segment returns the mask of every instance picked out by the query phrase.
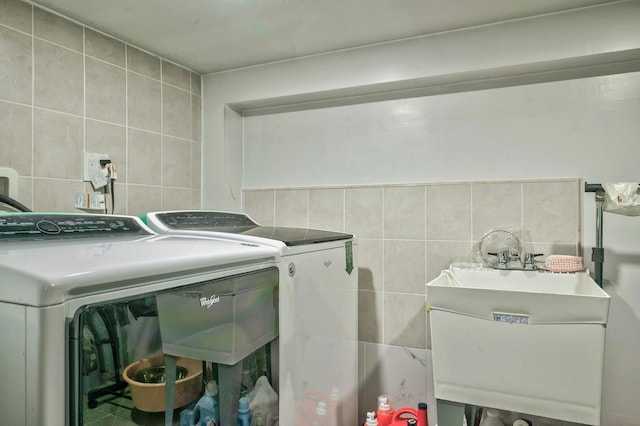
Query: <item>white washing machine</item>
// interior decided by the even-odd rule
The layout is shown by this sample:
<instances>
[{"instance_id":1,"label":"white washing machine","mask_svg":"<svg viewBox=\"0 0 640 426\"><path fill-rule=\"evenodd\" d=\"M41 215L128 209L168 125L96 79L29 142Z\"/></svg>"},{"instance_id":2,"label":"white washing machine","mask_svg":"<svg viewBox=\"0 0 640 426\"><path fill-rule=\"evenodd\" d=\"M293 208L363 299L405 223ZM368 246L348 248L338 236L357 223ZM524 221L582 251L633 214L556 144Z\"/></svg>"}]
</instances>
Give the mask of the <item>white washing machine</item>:
<instances>
[{"instance_id":1,"label":"white washing machine","mask_svg":"<svg viewBox=\"0 0 640 426\"><path fill-rule=\"evenodd\" d=\"M357 245L353 235L330 231L296 228L261 226L245 214L213 211L169 211L149 213L142 218L153 231L173 235L207 236L273 247L279 251L280 258L279 327L279 380L275 387L279 388L280 404L280 425L314 424L318 404L326 404L325 424L336 426L351 426L358 423L357 412L358 399L357 350Z\"/></svg>"},{"instance_id":2,"label":"white washing machine","mask_svg":"<svg viewBox=\"0 0 640 426\"><path fill-rule=\"evenodd\" d=\"M157 335L159 330L155 299L157 295L181 292L196 320L186 317L165 319L177 327L201 326L203 315L215 315L209 327L227 327L237 312L221 315L218 306L231 304L236 309L254 310L258 299L265 309L260 312L261 320L251 325L254 338L262 342L277 338L277 288L278 282L277 251L272 248L245 243L184 236L155 235L137 218L112 215L8 213L0 215L0 339L0 364L4 367L0 403L1 423L8 425L83 425L83 413L92 408L87 400L117 390L108 387L117 384L123 365L113 369L110 385L89 380L95 369L96 354L91 347L87 326L91 322L89 315L99 310L114 331L107 340L113 352L112 364L121 357L121 364L163 352L159 336L145 340L141 337L146 333ZM253 275L265 290L257 291L248 298L253 303L239 303L240 294L216 294L221 287L228 290L239 276L245 289L249 288ZM213 309L209 303L213 298L221 302ZM134 326L143 331L132 337ZM152 322L139 324L145 317Z\"/></svg>"}]
</instances>

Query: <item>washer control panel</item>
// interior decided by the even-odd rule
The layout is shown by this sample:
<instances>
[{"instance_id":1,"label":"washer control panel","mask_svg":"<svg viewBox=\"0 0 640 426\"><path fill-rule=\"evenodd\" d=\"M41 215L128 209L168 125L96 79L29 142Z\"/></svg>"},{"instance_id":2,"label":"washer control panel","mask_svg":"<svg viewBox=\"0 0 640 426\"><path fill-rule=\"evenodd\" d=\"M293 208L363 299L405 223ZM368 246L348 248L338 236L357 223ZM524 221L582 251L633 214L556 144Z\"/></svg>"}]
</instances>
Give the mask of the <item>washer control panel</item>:
<instances>
[{"instance_id":1,"label":"washer control panel","mask_svg":"<svg viewBox=\"0 0 640 426\"><path fill-rule=\"evenodd\" d=\"M0 240L21 239L74 238L114 235L152 235L140 223L138 219L134 217L102 215L78 214L6 213L8 214L0 214Z\"/></svg>"}]
</instances>

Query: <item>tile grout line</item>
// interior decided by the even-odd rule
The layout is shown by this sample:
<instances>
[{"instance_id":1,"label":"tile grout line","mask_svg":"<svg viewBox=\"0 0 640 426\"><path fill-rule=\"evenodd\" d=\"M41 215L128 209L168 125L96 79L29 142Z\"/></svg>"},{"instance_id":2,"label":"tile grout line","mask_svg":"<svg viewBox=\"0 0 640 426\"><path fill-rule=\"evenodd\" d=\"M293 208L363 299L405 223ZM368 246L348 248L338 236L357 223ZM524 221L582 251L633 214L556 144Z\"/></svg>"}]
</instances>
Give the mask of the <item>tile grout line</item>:
<instances>
[{"instance_id":1,"label":"tile grout line","mask_svg":"<svg viewBox=\"0 0 640 426\"><path fill-rule=\"evenodd\" d=\"M31 195L31 207L34 211L35 195L35 181L34 177L35 173L35 39L34 35L35 29L34 6L31 4L31 32L30 36L31 42L31 66L32 70L31 87L32 91L31 96L31 166L31 177L30 181Z\"/></svg>"},{"instance_id":2,"label":"tile grout line","mask_svg":"<svg viewBox=\"0 0 640 426\"><path fill-rule=\"evenodd\" d=\"M125 165L125 174L126 178L124 184L124 214L129 214L129 187L128 183L129 177L129 111L128 107L129 101L129 82L128 75L129 77L128 68L128 46L125 42L124 50L125 59L124 57L125 67L125 159L124 157Z\"/></svg>"}]
</instances>

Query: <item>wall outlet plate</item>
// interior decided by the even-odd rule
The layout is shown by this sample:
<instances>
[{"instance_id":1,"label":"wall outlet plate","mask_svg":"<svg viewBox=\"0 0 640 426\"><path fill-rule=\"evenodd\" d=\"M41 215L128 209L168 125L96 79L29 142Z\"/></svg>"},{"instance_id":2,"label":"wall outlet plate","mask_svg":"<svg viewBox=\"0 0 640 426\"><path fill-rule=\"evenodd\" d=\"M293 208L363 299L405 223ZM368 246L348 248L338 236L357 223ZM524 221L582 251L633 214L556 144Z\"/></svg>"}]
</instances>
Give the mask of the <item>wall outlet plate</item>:
<instances>
[{"instance_id":1,"label":"wall outlet plate","mask_svg":"<svg viewBox=\"0 0 640 426\"><path fill-rule=\"evenodd\" d=\"M109 160L109 154L92 153L84 152L84 172L83 181L91 181L93 176L101 172L102 168L100 164L100 160Z\"/></svg>"}]
</instances>

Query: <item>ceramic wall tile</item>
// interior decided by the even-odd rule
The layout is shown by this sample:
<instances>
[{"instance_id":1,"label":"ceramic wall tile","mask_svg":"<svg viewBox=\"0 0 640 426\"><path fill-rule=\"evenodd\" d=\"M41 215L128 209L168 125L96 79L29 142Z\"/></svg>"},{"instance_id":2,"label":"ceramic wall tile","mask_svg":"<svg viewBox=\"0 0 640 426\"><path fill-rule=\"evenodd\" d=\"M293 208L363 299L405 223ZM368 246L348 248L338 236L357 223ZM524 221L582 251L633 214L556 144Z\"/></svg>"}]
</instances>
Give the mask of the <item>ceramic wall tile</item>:
<instances>
[{"instance_id":1,"label":"ceramic wall tile","mask_svg":"<svg viewBox=\"0 0 640 426\"><path fill-rule=\"evenodd\" d=\"M425 298L424 293L421 295L412 295L384 292L384 343L392 345L424 349L426 348L426 339Z\"/></svg>"},{"instance_id":2,"label":"ceramic wall tile","mask_svg":"<svg viewBox=\"0 0 640 426\"><path fill-rule=\"evenodd\" d=\"M308 190L280 190L276 191L275 204L276 202L275 214L275 226L301 227L303 228L308 226Z\"/></svg>"},{"instance_id":3,"label":"ceramic wall tile","mask_svg":"<svg viewBox=\"0 0 640 426\"><path fill-rule=\"evenodd\" d=\"M384 239L410 239L425 240L425 188L422 186L398 187L384 187Z\"/></svg>"},{"instance_id":4,"label":"ceramic wall tile","mask_svg":"<svg viewBox=\"0 0 640 426\"><path fill-rule=\"evenodd\" d=\"M33 203L33 178L18 177L18 195L17 200L21 203L32 210L34 210Z\"/></svg>"},{"instance_id":5,"label":"ceramic wall tile","mask_svg":"<svg viewBox=\"0 0 640 426\"><path fill-rule=\"evenodd\" d=\"M20 176L27 176L31 175L32 160L32 140L31 136L32 122L32 109L26 106L0 101L0 129L2 129L2 136L0 139L0 166L14 169Z\"/></svg>"},{"instance_id":6,"label":"ceramic wall tile","mask_svg":"<svg viewBox=\"0 0 640 426\"><path fill-rule=\"evenodd\" d=\"M85 28L85 54L120 67L126 67L126 55L125 44L122 42L113 38L97 32L88 28Z\"/></svg>"},{"instance_id":7,"label":"ceramic wall tile","mask_svg":"<svg viewBox=\"0 0 640 426\"><path fill-rule=\"evenodd\" d=\"M93 120L85 119L85 152L108 154L110 159L116 166L117 180L122 183L127 181L127 158L126 135L126 129L124 126L106 123Z\"/></svg>"},{"instance_id":8,"label":"ceramic wall tile","mask_svg":"<svg viewBox=\"0 0 640 426\"><path fill-rule=\"evenodd\" d=\"M187 139L191 139L191 117L190 113L191 103L191 99L189 93L163 83L162 88L162 105L163 133L173 136Z\"/></svg>"},{"instance_id":9,"label":"ceramic wall tile","mask_svg":"<svg viewBox=\"0 0 640 426\"><path fill-rule=\"evenodd\" d=\"M4 77L0 79L0 99L27 104L31 104L32 96L32 38L19 32L0 26L0 51L3 57L0 61L0 74Z\"/></svg>"},{"instance_id":10,"label":"ceramic wall tile","mask_svg":"<svg viewBox=\"0 0 640 426\"><path fill-rule=\"evenodd\" d=\"M166 136L162 137L162 185L164 186L189 188L190 185L191 173L190 167L191 163L191 142Z\"/></svg>"},{"instance_id":11,"label":"ceramic wall tile","mask_svg":"<svg viewBox=\"0 0 640 426\"><path fill-rule=\"evenodd\" d=\"M426 264L425 247L425 241L416 241L394 240L384 239L384 292L394 292L424 295L424 290Z\"/></svg>"},{"instance_id":12,"label":"ceramic wall tile","mask_svg":"<svg viewBox=\"0 0 640 426\"><path fill-rule=\"evenodd\" d=\"M188 209L191 204L191 190L187 188L174 188L162 187L162 210L181 210Z\"/></svg>"},{"instance_id":13,"label":"ceramic wall tile","mask_svg":"<svg viewBox=\"0 0 640 426\"><path fill-rule=\"evenodd\" d=\"M360 238L383 238L383 188L379 187L373 187L371 188L347 188L345 191L345 231L353 234Z\"/></svg>"},{"instance_id":14,"label":"ceramic wall tile","mask_svg":"<svg viewBox=\"0 0 640 426\"><path fill-rule=\"evenodd\" d=\"M35 75L34 83L35 87L34 100L36 106L82 116L84 108L84 95L83 58L81 54L50 43L35 39L34 53Z\"/></svg>"},{"instance_id":15,"label":"ceramic wall tile","mask_svg":"<svg viewBox=\"0 0 640 426\"><path fill-rule=\"evenodd\" d=\"M0 145L0 165L16 170L19 175L19 192L31 208L34 204L44 210L73 211L73 191L93 191L92 184L83 181L84 152L107 153L116 165L118 176L115 186L116 213L123 214L159 210L164 205L201 208L202 118L201 75L166 61L162 70L162 59L121 41L27 2L0 0L0 50L6 60L0 60L0 125L5 130ZM162 72L169 89L163 106ZM169 136L165 149L167 156L163 157L162 136ZM163 134L163 118L170 135ZM166 186L162 187L163 169ZM270 221L274 220L272 203Z\"/></svg>"},{"instance_id":16,"label":"ceramic wall tile","mask_svg":"<svg viewBox=\"0 0 640 426\"><path fill-rule=\"evenodd\" d=\"M198 142L190 142L191 151L191 155L190 159L191 167L191 172L190 183L192 188L202 188L202 157L201 153L202 149L202 144Z\"/></svg>"},{"instance_id":17,"label":"ceramic wall tile","mask_svg":"<svg viewBox=\"0 0 640 426\"><path fill-rule=\"evenodd\" d=\"M366 342L382 343L383 339L384 313L384 294L381 292L362 290L358 292L358 340Z\"/></svg>"},{"instance_id":18,"label":"ceramic wall tile","mask_svg":"<svg viewBox=\"0 0 640 426\"><path fill-rule=\"evenodd\" d=\"M32 35L32 6L25 2L18 0L3 0L0 4L0 24Z\"/></svg>"},{"instance_id":19,"label":"ceramic wall tile","mask_svg":"<svg viewBox=\"0 0 640 426\"><path fill-rule=\"evenodd\" d=\"M579 196L580 192L579 180L575 180L550 182L545 181L537 182L528 182L523 184L523 228L529 230L533 242L576 243L579 239Z\"/></svg>"},{"instance_id":20,"label":"ceramic wall tile","mask_svg":"<svg viewBox=\"0 0 640 426\"><path fill-rule=\"evenodd\" d=\"M33 11L34 35L37 37L79 52L83 53L83 27L60 16L36 7Z\"/></svg>"},{"instance_id":21,"label":"ceramic wall tile","mask_svg":"<svg viewBox=\"0 0 640 426\"><path fill-rule=\"evenodd\" d=\"M162 188L158 186L130 185L127 186L127 214L137 216L153 211L162 211Z\"/></svg>"},{"instance_id":22,"label":"ceramic wall tile","mask_svg":"<svg viewBox=\"0 0 640 426\"><path fill-rule=\"evenodd\" d=\"M85 74L86 106L85 113L87 117L105 121L124 125L126 118L126 73L124 69L87 57L85 60Z\"/></svg>"},{"instance_id":23,"label":"ceramic wall tile","mask_svg":"<svg viewBox=\"0 0 640 426\"><path fill-rule=\"evenodd\" d=\"M309 189L309 228L322 229L342 232L344 228L344 189Z\"/></svg>"},{"instance_id":24,"label":"ceramic wall tile","mask_svg":"<svg viewBox=\"0 0 640 426\"><path fill-rule=\"evenodd\" d=\"M169 84L188 91L190 90L191 82L191 72L185 68L176 65L172 63L166 61L162 61L162 79L163 83Z\"/></svg>"},{"instance_id":25,"label":"ceramic wall tile","mask_svg":"<svg viewBox=\"0 0 640 426\"><path fill-rule=\"evenodd\" d=\"M471 189L469 184L444 184L440 185L431 185L426 187L426 238L429 240L455 240L470 241L471 237Z\"/></svg>"},{"instance_id":26,"label":"ceramic wall tile","mask_svg":"<svg viewBox=\"0 0 640 426\"><path fill-rule=\"evenodd\" d=\"M136 184L155 185L161 186L161 136L158 134L132 129L128 129L128 183Z\"/></svg>"},{"instance_id":27,"label":"ceramic wall tile","mask_svg":"<svg viewBox=\"0 0 640 426\"><path fill-rule=\"evenodd\" d=\"M275 192L259 190L260 191L244 191L243 196L243 211L261 225L272 226L275 224Z\"/></svg>"},{"instance_id":28,"label":"ceramic wall tile","mask_svg":"<svg viewBox=\"0 0 640 426\"><path fill-rule=\"evenodd\" d=\"M35 109L33 122L33 172L35 177L45 177L82 180L83 174L83 122L82 118L54 112Z\"/></svg>"},{"instance_id":29,"label":"ceramic wall tile","mask_svg":"<svg viewBox=\"0 0 640 426\"><path fill-rule=\"evenodd\" d=\"M126 45L127 69L136 73L141 74L160 81L161 76L160 59L130 45Z\"/></svg>"},{"instance_id":30,"label":"ceramic wall tile","mask_svg":"<svg viewBox=\"0 0 640 426\"><path fill-rule=\"evenodd\" d=\"M542 262L550 255L559 255L580 256L578 244L548 243L533 243L529 244L525 243L524 250L525 252L542 254L536 258L537 261ZM591 260L590 252L583 261L585 265Z\"/></svg>"},{"instance_id":31,"label":"ceramic wall tile","mask_svg":"<svg viewBox=\"0 0 640 426\"><path fill-rule=\"evenodd\" d=\"M202 99L200 96L192 95L191 98L191 129L192 133L191 136L192 140L200 142L202 141Z\"/></svg>"},{"instance_id":32,"label":"ceramic wall tile","mask_svg":"<svg viewBox=\"0 0 640 426\"><path fill-rule=\"evenodd\" d=\"M384 269L384 242L380 239L361 239L358 239L358 275L359 289L365 290L384 291L384 277L383 273Z\"/></svg>"},{"instance_id":33,"label":"ceramic wall tile","mask_svg":"<svg viewBox=\"0 0 640 426\"><path fill-rule=\"evenodd\" d=\"M191 189L190 202L190 208L193 209L197 210L202 209L201 196L201 190L197 189Z\"/></svg>"},{"instance_id":34,"label":"ceramic wall tile","mask_svg":"<svg viewBox=\"0 0 640 426\"><path fill-rule=\"evenodd\" d=\"M418 403L423 402L429 403L430 396L434 394L429 391L428 378L430 367L430 351L420 349L371 343L364 343L364 354L366 386L364 390L363 402L359 408L359 418L363 418L367 411L374 411L377 407L377 396L386 394L390 399L391 404L397 409L403 407L417 407ZM435 416L432 423L429 424L435 424Z\"/></svg>"},{"instance_id":35,"label":"ceramic wall tile","mask_svg":"<svg viewBox=\"0 0 640 426\"><path fill-rule=\"evenodd\" d=\"M449 268L450 264L454 262L470 262L472 259L472 244L467 242L445 241L427 241L427 249L426 259L427 257L426 281L429 282L438 276L443 269Z\"/></svg>"},{"instance_id":36,"label":"ceramic wall tile","mask_svg":"<svg viewBox=\"0 0 640 426\"><path fill-rule=\"evenodd\" d=\"M127 75L127 97L128 119L128 125L132 127L157 132L161 132L162 117L161 110L162 106L161 97L161 82L130 72Z\"/></svg>"},{"instance_id":37,"label":"ceramic wall tile","mask_svg":"<svg viewBox=\"0 0 640 426\"><path fill-rule=\"evenodd\" d=\"M497 182L495 183L473 183L472 188L473 240L478 242L486 232L492 229L501 228L522 227L522 184L518 182L509 182L503 183Z\"/></svg>"},{"instance_id":38,"label":"ceramic wall tile","mask_svg":"<svg viewBox=\"0 0 640 426\"><path fill-rule=\"evenodd\" d=\"M73 199L74 192L83 191L83 185L81 181L77 180L70 180L35 178L33 181L33 200L32 211L59 212L79 212L74 208Z\"/></svg>"}]
</instances>

